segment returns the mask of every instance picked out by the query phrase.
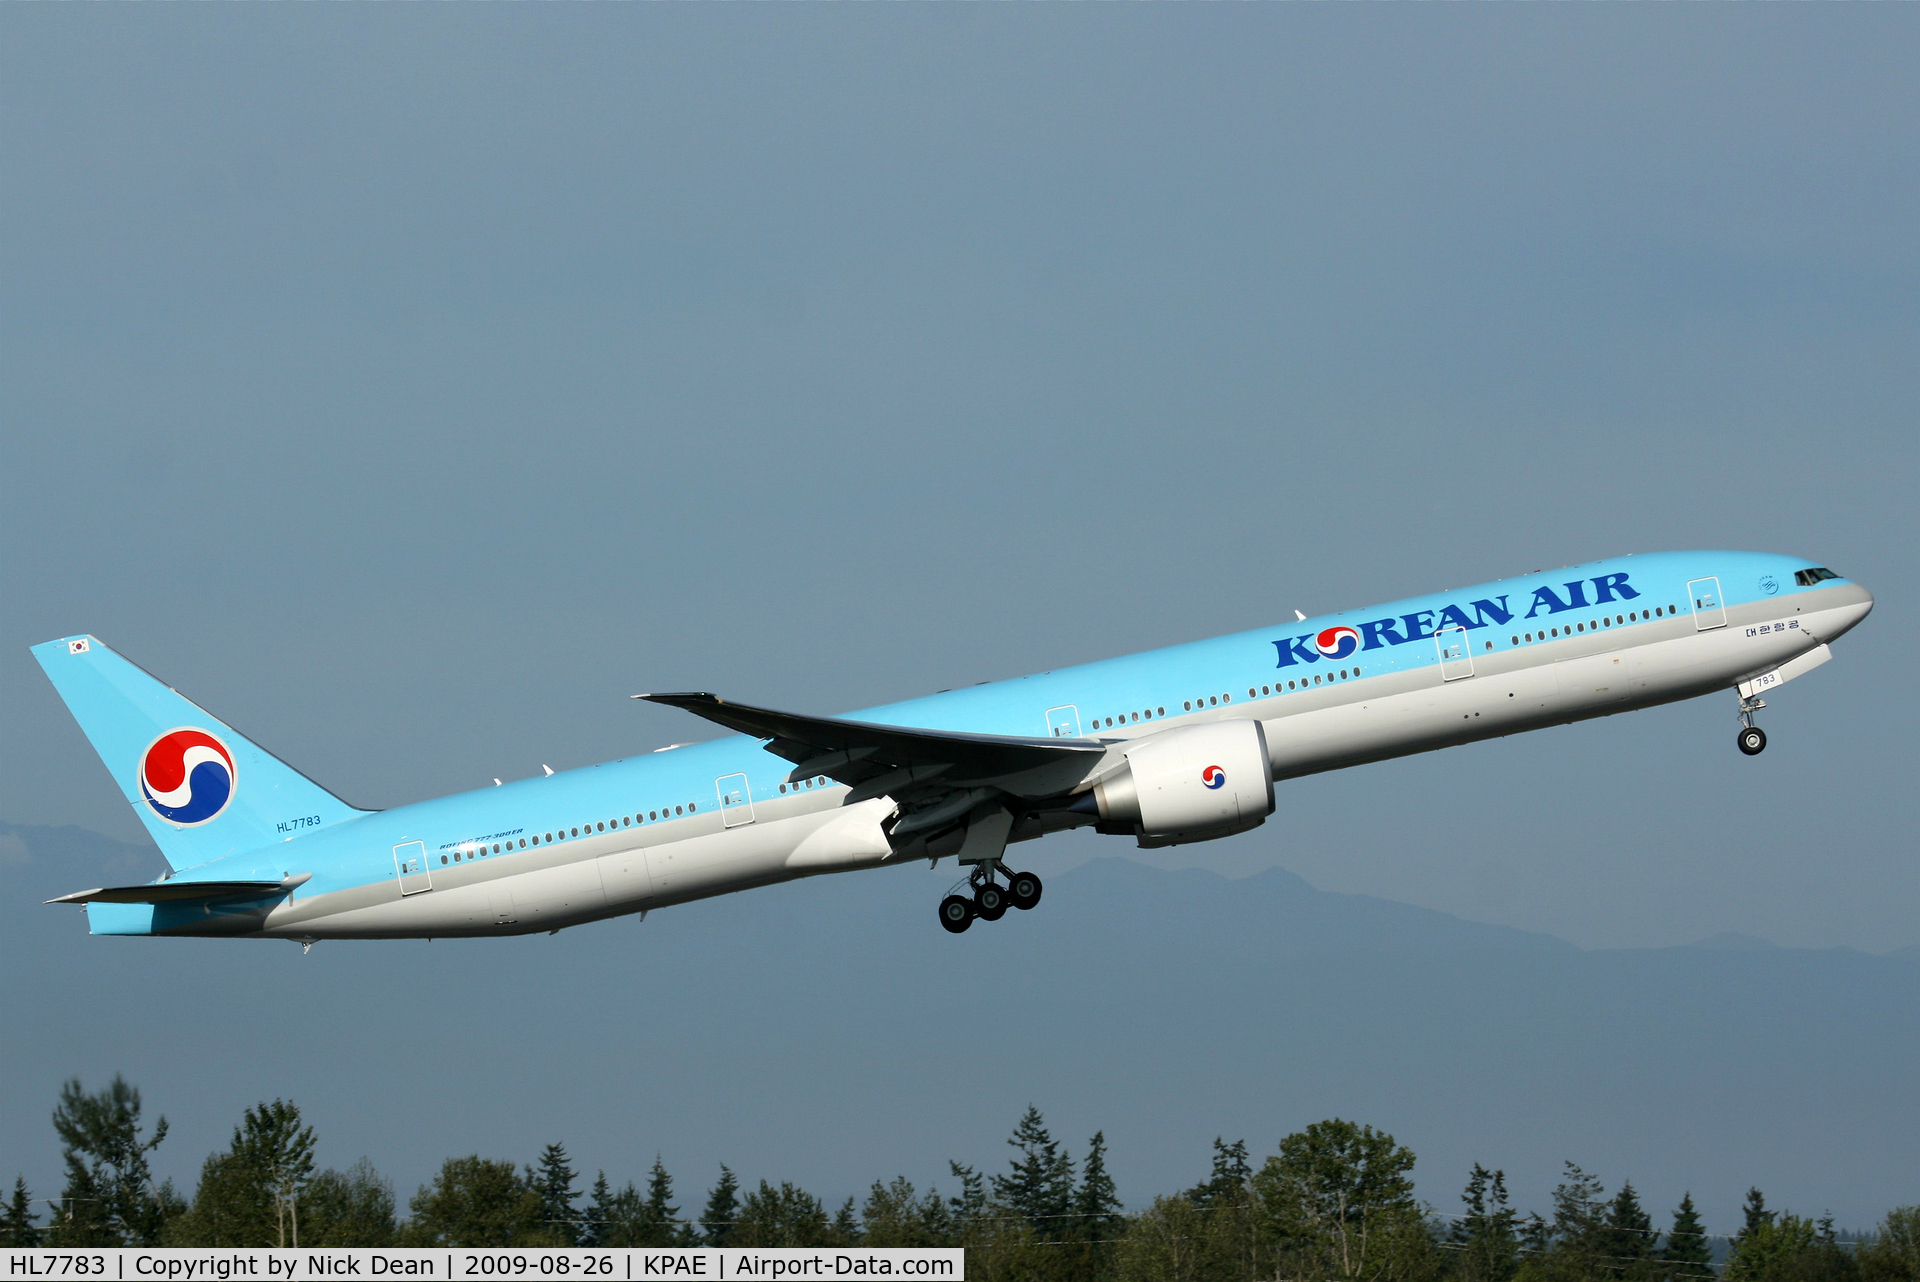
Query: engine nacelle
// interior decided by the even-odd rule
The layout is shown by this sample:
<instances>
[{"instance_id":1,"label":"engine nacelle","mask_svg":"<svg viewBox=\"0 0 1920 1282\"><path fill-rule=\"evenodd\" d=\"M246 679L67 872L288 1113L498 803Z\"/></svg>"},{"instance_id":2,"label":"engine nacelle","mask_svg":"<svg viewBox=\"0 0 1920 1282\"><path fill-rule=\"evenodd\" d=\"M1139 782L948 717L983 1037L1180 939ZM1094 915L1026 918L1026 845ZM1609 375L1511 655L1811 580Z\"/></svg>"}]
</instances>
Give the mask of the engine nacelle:
<instances>
[{"instance_id":1,"label":"engine nacelle","mask_svg":"<svg viewBox=\"0 0 1920 1282\"><path fill-rule=\"evenodd\" d=\"M1260 721L1237 719L1171 730L1139 740L1125 751L1126 766L1096 784L1091 794L1103 823L1132 825L1144 846L1162 846L1214 839L1258 826L1274 809L1271 766Z\"/></svg>"}]
</instances>

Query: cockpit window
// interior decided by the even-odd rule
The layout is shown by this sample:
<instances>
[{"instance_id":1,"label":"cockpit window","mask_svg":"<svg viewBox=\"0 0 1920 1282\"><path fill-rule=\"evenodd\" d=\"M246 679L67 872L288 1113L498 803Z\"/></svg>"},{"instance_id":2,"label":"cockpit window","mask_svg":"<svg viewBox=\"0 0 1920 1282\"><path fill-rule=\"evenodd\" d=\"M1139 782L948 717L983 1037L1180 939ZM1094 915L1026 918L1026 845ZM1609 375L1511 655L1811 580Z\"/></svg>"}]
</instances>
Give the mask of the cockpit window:
<instances>
[{"instance_id":1,"label":"cockpit window","mask_svg":"<svg viewBox=\"0 0 1920 1282\"><path fill-rule=\"evenodd\" d=\"M1795 573L1795 583L1800 586L1812 586L1824 580L1837 579L1842 577L1829 569L1822 567L1799 570Z\"/></svg>"}]
</instances>

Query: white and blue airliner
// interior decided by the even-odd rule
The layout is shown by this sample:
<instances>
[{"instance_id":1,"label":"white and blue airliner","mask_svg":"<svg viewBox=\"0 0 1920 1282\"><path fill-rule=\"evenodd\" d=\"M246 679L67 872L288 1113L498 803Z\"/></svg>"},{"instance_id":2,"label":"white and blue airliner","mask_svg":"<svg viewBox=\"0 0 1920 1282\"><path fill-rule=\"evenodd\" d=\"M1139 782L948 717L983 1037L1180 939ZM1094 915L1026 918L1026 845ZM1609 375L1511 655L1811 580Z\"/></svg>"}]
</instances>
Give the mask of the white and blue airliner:
<instances>
[{"instance_id":1,"label":"white and blue airliner","mask_svg":"<svg viewBox=\"0 0 1920 1282\"><path fill-rule=\"evenodd\" d=\"M1275 809L1274 784L1289 778L1726 691L1737 700L1739 750L1760 753L1762 695L1828 661L1831 643L1868 616L1874 600L1864 587L1798 557L1707 551L1632 556L1116 658L831 717L769 710L702 693L641 694L737 732L719 739L374 812L351 806L88 635L36 645L33 651L171 868L153 884L85 889L50 902L84 904L92 933L317 940L500 935L545 931L818 874L956 858L967 880L938 904L939 922L952 933L1039 902L1041 879L1007 865L1009 846L1080 826L1157 847L1224 838L1260 826Z\"/></svg>"}]
</instances>

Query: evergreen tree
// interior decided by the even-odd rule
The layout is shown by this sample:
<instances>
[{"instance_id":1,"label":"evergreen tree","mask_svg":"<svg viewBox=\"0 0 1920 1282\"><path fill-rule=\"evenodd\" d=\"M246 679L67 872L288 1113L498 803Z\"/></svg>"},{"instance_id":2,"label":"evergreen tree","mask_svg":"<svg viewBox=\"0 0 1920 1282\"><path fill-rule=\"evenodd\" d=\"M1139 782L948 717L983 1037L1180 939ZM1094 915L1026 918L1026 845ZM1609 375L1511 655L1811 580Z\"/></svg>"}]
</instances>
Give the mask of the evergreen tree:
<instances>
[{"instance_id":1,"label":"evergreen tree","mask_svg":"<svg viewBox=\"0 0 1920 1282\"><path fill-rule=\"evenodd\" d=\"M720 1177L710 1194L702 1216L703 1242L709 1246L727 1246L732 1244L734 1232L739 1216L738 1180L727 1166L722 1164Z\"/></svg>"},{"instance_id":2,"label":"evergreen tree","mask_svg":"<svg viewBox=\"0 0 1920 1282\"><path fill-rule=\"evenodd\" d=\"M1767 1209L1763 1193L1756 1187L1750 1187L1743 1206L1743 1227L1735 1239L1736 1244L1764 1225L1770 1225L1775 1221L1776 1213Z\"/></svg>"},{"instance_id":3,"label":"evergreen tree","mask_svg":"<svg viewBox=\"0 0 1920 1282\"><path fill-rule=\"evenodd\" d=\"M1074 1163L1050 1135L1038 1109L1030 1104L1007 1143L1018 1152L1006 1176L994 1175L991 1182L995 1200L1026 1220L1044 1238L1060 1238L1074 1207Z\"/></svg>"},{"instance_id":4,"label":"evergreen tree","mask_svg":"<svg viewBox=\"0 0 1920 1282\"><path fill-rule=\"evenodd\" d=\"M826 1245L837 1247L859 1245L863 1242L864 1232L855 1209L855 1199L850 1195L838 1210L828 1230Z\"/></svg>"},{"instance_id":5,"label":"evergreen tree","mask_svg":"<svg viewBox=\"0 0 1920 1282\"><path fill-rule=\"evenodd\" d=\"M1468 1212L1455 1222L1448 1236L1449 1245L1458 1253L1458 1269L1465 1282L1508 1282L1517 1271L1520 1243L1516 1230L1517 1217L1510 1205L1502 1170L1489 1171L1475 1162L1462 1197Z\"/></svg>"},{"instance_id":6,"label":"evergreen tree","mask_svg":"<svg viewBox=\"0 0 1920 1282\"><path fill-rule=\"evenodd\" d=\"M1671 1279L1710 1277L1711 1248L1701 1220L1688 1190L1674 1213L1672 1225L1658 1254L1664 1276Z\"/></svg>"},{"instance_id":7,"label":"evergreen tree","mask_svg":"<svg viewBox=\"0 0 1920 1282\"><path fill-rule=\"evenodd\" d=\"M1125 1222L1115 1184L1106 1166L1106 1143L1103 1132L1096 1132L1090 1140L1078 1187L1074 1192L1071 1236L1078 1240L1059 1263L1076 1279L1102 1279L1111 1275L1116 1244Z\"/></svg>"},{"instance_id":8,"label":"evergreen tree","mask_svg":"<svg viewBox=\"0 0 1920 1282\"><path fill-rule=\"evenodd\" d=\"M1604 1188L1600 1181L1584 1172L1576 1163L1565 1162L1562 1181L1552 1192L1554 1212L1551 1228L1551 1243L1545 1263L1553 1274L1580 1279L1594 1278L1600 1274L1606 1250L1605 1238L1606 1204L1603 1200Z\"/></svg>"},{"instance_id":9,"label":"evergreen tree","mask_svg":"<svg viewBox=\"0 0 1920 1282\"><path fill-rule=\"evenodd\" d=\"M535 1169L529 1173L530 1184L538 1192L542 1219L548 1231L563 1245L577 1245L580 1239L579 1217L575 1204L579 1196L574 1187L577 1174L571 1166L563 1144L556 1142L546 1146Z\"/></svg>"},{"instance_id":10,"label":"evergreen tree","mask_svg":"<svg viewBox=\"0 0 1920 1282\"><path fill-rule=\"evenodd\" d=\"M154 1186L147 1157L167 1135L166 1118L157 1119L150 1139L142 1135L140 1093L117 1074L107 1088L89 1095L76 1078L63 1085L52 1119L62 1146L67 1181L53 1222L47 1227L50 1246L147 1246L159 1243L166 1221L182 1209L170 1185Z\"/></svg>"},{"instance_id":11,"label":"evergreen tree","mask_svg":"<svg viewBox=\"0 0 1920 1282\"><path fill-rule=\"evenodd\" d=\"M950 1210L960 1233L965 1234L974 1223L985 1218L987 1213L987 1200L983 1177L971 1166L949 1161L950 1172L960 1185L960 1192L949 1200Z\"/></svg>"},{"instance_id":12,"label":"evergreen tree","mask_svg":"<svg viewBox=\"0 0 1920 1282\"><path fill-rule=\"evenodd\" d=\"M601 1238L597 1245L616 1247L661 1245L648 1219L644 1198L631 1181L596 1205L597 1209L590 1213L598 1221Z\"/></svg>"},{"instance_id":13,"label":"evergreen tree","mask_svg":"<svg viewBox=\"0 0 1920 1282\"><path fill-rule=\"evenodd\" d=\"M1207 1181L1188 1191L1186 1195L1195 1205L1206 1211L1221 1205L1246 1202L1252 1176L1246 1141L1242 1139L1229 1144L1217 1136L1213 1143L1213 1160L1211 1176Z\"/></svg>"},{"instance_id":14,"label":"evergreen tree","mask_svg":"<svg viewBox=\"0 0 1920 1282\"><path fill-rule=\"evenodd\" d=\"M30 1193L23 1176L17 1176L12 1196L0 1214L0 1246L29 1248L41 1246L43 1231L38 1227Z\"/></svg>"},{"instance_id":15,"label":"evergreen tree","mask_svg":"<svg viewBox=\"0 0 1920 1282\"><path fill-rule=\"evenodd\" d=\"M1117 1196L1117 1188L1105 1165L1106 1143L1102 1130L1089 1139L1088 1153L1082 1168L1079 1186L1074 1195L1073 1212L1078 1231L1091 1241L1114 1237L1122 1220L1122 1205Z\"/></svg>"},{"instance_id":16,"label":"evergreen tree","mask_svg":"<svg viewBox=\"0 0 1920 1282\"><path fill-rule=\"evenodd\" d=\"M1553 1233L1551 1224L1536 1212L1530 1212L1519 1221L1517 1234L1522 1265L1522 1271L1530 1275L1537 1270L1545 1267L1553 1247Z\"/></svg>"},{"instance_id":17,"label":"evergreen tree","mask_svg":"<svg viewBox=\"0 0 1920 1282\"><path fill-rule=\"evenodd\" d=\"M1218 1135L1213 1142L1211 1178L1177 1198L1201 1216L1201 1231L1197 1252L1162 1240L1163 1246L1172 1248L1173 1257L1191 1264L1208 1277L1248 1279L1257 1275L1260 1255L1252 1171L1245 1139L1228 1143ZM1188 1212L1173 1199L1156 1200L1153 1233L1160 1235L1176 1232ZM1116 1251L1116 1266L1123 1271L1147 1258Z\"/></svg>"},{"instance_id":18,"label":"evergreen tree","mask_svg":"<svg viewBox=\"0 0 1920 1282\"><path fill-rule=\"evenodd\" d=\"M1621 1279L1639 1278L1646 1273L1646 1264L1653 1256L1653 1234L1650 1217L1643 1209L1630 1181L1626 1181L1607 1207L1600 1239L1601 1265L1605 1276Z\"/></svg>"},{"instance_id":19,"label":"evergreen tree","mask_svg":"<svg viewBox=\"0 0 1920 1282\"><path fill-rule=\"evenodd\" d=\"M654 1153L652 1170L647 1172L647 1204L645 1218L652 1242L642 1242L635 1246L689 1246L684 1224L680 1223L680 1207L674 1206L674 1176L666 1174L666 1163L661 1162L659 1153Z\"/></svg>"},{"instance_id":20,"label":"evergreen tree","mask_svg":"<svg viewBox=\"0 0 1920 1282\"><path fill-rule=\"evenodd\" d=\"M579 1244L588 1247L599 1247L612 1245L609 1236L610 1214L613 1195L604 1170L600 1170L589 1194L589 1204L579 1236Z\"/></svg>"}]
</instances>

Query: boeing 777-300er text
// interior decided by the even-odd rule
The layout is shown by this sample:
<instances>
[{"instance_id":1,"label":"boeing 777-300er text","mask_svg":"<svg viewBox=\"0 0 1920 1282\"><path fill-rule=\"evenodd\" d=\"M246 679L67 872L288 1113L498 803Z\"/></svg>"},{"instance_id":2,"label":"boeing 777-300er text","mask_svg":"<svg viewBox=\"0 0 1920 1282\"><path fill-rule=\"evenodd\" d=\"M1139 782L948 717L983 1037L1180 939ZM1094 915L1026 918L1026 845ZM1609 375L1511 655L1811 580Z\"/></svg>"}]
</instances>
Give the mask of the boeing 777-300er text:
<instances>
[{"instance_id":1,"label":"boeing 777-300er text","mask_svg":"<svg viewBox=\"0 0 1920 1282\"><path fill-rule=\"evenodd\" d=\"M833 718L781 712L698 693L634 695L703 716L737 735L376 812L354 809L88 635L34 646L36 656L174 871L152 884L85 890L50 902L85 904L93 934L319 939L477 936L549 930L822 873L958 857L971 888L940 901L939 921L953 933L1039 901L1041 880L1007 866L1008 846L1084 825L1152 847L1219 839L1257 827L1275 810L1275 781L1728 690L1738 697L1740 751L1761 752L1760 696L1826 662L1830 643L1865 618L1874 602L1865 588L1802 559L1745 552L1678 552L1622 558L948 692Z\"/></svg>"}]
</instances>

